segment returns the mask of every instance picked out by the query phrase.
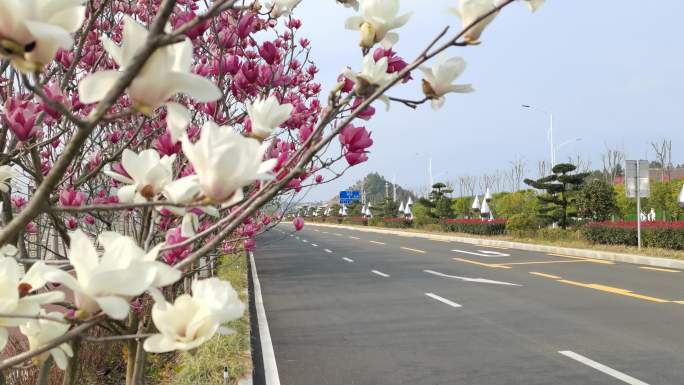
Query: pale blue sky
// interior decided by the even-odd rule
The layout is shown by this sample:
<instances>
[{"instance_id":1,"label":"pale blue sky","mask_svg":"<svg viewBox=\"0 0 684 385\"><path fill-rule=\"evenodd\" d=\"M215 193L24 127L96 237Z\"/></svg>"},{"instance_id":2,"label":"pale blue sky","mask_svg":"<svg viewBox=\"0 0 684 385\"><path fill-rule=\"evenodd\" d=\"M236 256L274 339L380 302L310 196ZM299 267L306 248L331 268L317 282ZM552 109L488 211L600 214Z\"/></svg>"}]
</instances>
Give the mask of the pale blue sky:
<instances>
[{"instance_id":1,"label":"pale blue sky","mask_svg":"<svg viewBox=\"0 0 684 385\"><path fill-rule=\"evenodd\" d=\"M474 84L475 94L450 94L444 108L436 113L427 104L415 111L396 104L388 114L379 104L377 117L365 125L372 131L375 142L368 162L351 169L339 180L317 188L308 194L307 199L326 199L373 170L392 178L396 174L398 183L411 188L427 184L427 158L432 156L434 175L443 174L439 179L455 179L460 175L475 175L505 168L516 156L526 159L529 176L537 176L537 160L549 158L545 116L520 108L521 104L531 104L555 113L557 143L577 137L584 140L564 147L558 154L559 161L578 154L591 160L594 167L601 167L601 156L606 144L623 147L629 158L654 158L649 143L664 138L673 139L674 163L684 163L684 52L682 48L684 0L547 0L547 4L534 15L522 4L510 5L484 33L481 46L451 49L449 56L464 56L469 66L459 82ZM361 61L357 33L343 29L344 20L354 14L353 10L336 5L334 0L304 0L295 13L305 22L301 33L313 41L313 58L322 70L317 77L327 91L342 67L348 65L358 69ZM409 24L400 30L401 39L395 49L408 60L417 55L429 40L448 24L453 34L460 28L457 18L443 11L456 5L456 0L402 0L402 10L415 12ZM392 91L391 95L421 98L419 72L413 74L417 80Z\"/></svg>"}]
</instances>

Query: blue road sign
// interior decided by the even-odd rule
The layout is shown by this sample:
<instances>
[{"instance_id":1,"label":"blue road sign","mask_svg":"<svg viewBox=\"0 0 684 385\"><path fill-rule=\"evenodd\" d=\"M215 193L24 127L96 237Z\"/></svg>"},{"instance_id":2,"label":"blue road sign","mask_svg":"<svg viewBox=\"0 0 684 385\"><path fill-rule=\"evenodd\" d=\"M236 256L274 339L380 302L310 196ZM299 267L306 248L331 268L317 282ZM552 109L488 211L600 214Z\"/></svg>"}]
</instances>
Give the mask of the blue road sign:
<instances>
[{"instance_id":1,"label":"blue road sign","mask_svg":"<svg viewBox=\"0 0 684 385\"><path fill-rule=\"evenodd\" d=\"M341 191L339 194L339 204L351 204L356 201L360 201L361 199L361 192L359 191Z\"/></svg>"}]
</instances>

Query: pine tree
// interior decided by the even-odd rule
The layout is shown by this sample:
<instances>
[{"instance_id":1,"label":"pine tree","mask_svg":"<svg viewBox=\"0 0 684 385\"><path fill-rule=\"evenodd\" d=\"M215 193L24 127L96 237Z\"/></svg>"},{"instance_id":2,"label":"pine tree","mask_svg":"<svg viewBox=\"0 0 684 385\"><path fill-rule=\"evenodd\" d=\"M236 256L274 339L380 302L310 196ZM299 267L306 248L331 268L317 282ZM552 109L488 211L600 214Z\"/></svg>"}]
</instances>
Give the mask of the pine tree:
<instances>
[{"instance_id":1,"label":"pine tree","mask_svg":"<svg viewBox=\"0 0 684 385\"><path fill-rule=\"evenodd\" d=\"M552 168L553 174L536 180L527 179L523 180L526 184L536 189L545 191L545 194L538 196L538 198L542 204L537 215L541 218L549 220L558 224L561 228L566 229L569 223L569 218L576 217L577 213L569 211L569 207L574 203L575 199L573 192L581 188L584 184L589 173L571 173L576 170L576 166L569 164L558 164Z\"/></svg>"}]
</instances>

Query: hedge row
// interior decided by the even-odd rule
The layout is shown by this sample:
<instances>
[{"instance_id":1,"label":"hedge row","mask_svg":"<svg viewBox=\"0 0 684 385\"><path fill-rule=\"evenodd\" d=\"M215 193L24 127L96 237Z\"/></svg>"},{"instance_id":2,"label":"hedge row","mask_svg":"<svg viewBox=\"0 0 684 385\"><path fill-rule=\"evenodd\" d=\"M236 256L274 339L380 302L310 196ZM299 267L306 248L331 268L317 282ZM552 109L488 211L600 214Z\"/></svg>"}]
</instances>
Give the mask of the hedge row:
<instances>
[{"instance_id":1,"label":"hedge row","mask_svg":"<svg viewBox=\"0 0 684 385\"><path fill-rule=\"evenodd\" d=\"M585 238L591 242L603 244L637 246L637 223L633 221L631 222L612 222L592 223L585 226L583 233ZM684 222L644 222L642 225L642 244L646 247L665 248L679 250L684 250Z\"/></svg>"},{"instance_id":2,"label":"hedge row","mask_svg":"<svg viewBox=\"0 0 684 385\"><path fill-rule=\"evenodd\" d=\"M350 224L367 226L368 224L368 218L366 217L345 217L342 221L342 223L346 224Z\"/></svg>"},{"instance_id":3,"label":"hedge row","mask_svg":"<svg viewBox=\"0 0 684 385\"><path fill-rule=\"evenodd\" d=\"M411 227L412 221L405 218L382 218L382 221L385 227L392 228L407 228Z\"/></svg>"},{"instance_id":4,"label":"hedge row","mask_svg":"<svg viewBox=\"0 0 684 385\"><path fill-rule=\"evenodd\" d=\"M491 221L485 221L477 219L448 219L441 222L442 228L445 231L464 233L478 235L485 235L489 236L494 235L501 235L505 233L506 227L506 219L498 219Z\"/></svg>"}]
</instances>

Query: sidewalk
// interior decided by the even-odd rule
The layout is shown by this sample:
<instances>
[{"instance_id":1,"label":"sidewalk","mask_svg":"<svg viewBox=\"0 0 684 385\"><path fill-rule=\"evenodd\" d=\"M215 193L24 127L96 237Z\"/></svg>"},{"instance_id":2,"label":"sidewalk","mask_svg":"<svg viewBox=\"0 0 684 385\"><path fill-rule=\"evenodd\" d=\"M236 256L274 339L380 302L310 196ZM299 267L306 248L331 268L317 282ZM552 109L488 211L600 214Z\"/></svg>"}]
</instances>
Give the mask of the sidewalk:
<instances>
[{"instance_id":1,"label":"sidewalk","mask_svg":"<svg viewBox=\"0 0 684 385\"><path fill-rule=\"evenodd\" d=\"M680 269L684 269L684 260L680 260L611 252L585 249L570 248L536 244L477 238L425 233L411 232L394 229L316 223L307 222L307 226L314 226L345 229L366 232L395 235L411 238L419 238L443 241L457 242L482 246L488 246L557 254L564 254L570 256L581 257L649 266L656 267L662 267Z\"/></svg>"}]
</instances>

